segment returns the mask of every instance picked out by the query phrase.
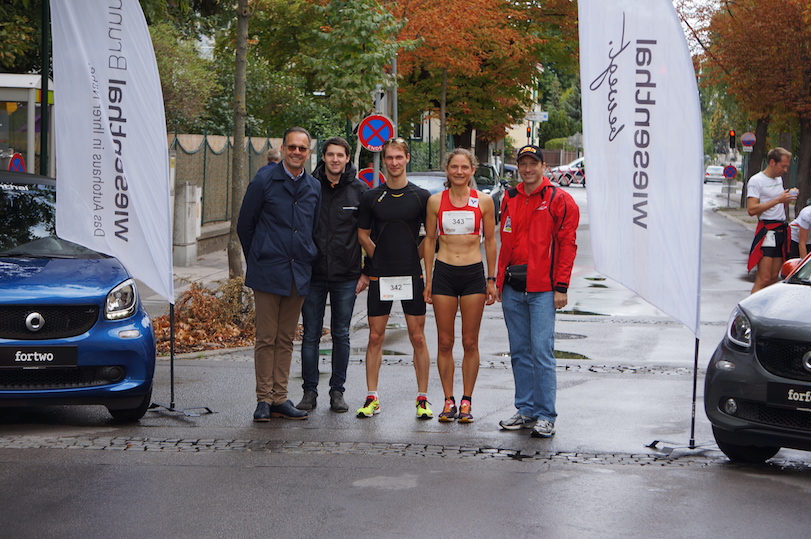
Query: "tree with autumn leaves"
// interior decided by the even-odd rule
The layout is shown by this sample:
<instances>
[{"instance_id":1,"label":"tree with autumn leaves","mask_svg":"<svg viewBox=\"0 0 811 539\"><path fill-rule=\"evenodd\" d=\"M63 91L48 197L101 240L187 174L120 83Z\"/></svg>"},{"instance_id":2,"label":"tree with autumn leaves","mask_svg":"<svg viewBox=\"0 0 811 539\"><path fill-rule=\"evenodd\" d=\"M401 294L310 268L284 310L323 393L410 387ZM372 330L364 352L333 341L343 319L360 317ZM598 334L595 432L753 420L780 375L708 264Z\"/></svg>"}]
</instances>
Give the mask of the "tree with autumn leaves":
<instances>
[{"instance_id":1,"label":"tree with autumn leaves","mask_svg":"<svg viewBox=\"0 0 811 539\"><path fill-rule=\"evenodd\" d=\"M796 211L802 208L811 194L811 5L805 0L722 0L717 7L693 0L683 0L681 8L693 14L691 29L700 45L699 70L706 84L723 84L734 97L756 127L755 132L757 139L747 177L757 170L765 153L769 126L776 125L799 133L797 184L800 190Z\"/></svg>"},{"instance_id":2,"label":"tree with autumn leaves","mask_svg":"<svg viewBox=\"0 0 811 539\"><path fill-rule=\"evenodd\" d=\"M554 65L563 70L575 70L577 63L576 4L565 0L545 2L543 8L536 2L505 2L501 0L466 0L463 10L457 0L398 0L387 2L389 9L404 25L398 39L418 43L412 50L401 52L398 58L399 75L401 79L399 97L401 123L418 123L426 110L441 120L440 144L443 152L447 133L454 135L459 145L476 147L480 159L486 160L487 143L503 138L508 128L521 121L532 102L532 92L538 72L537 64ZM475 129L477 143L470 139Z\"/></svg>"},{"instance_id":3,"label":"tree with autumn leaves","mask_svg":"<svg viewBox=\"0 0 811 539\"><path fill-rule=\"evenodd\" d=\"M493 0L467 0L463 3L444 0L251 0L251 52L263 56L274 69L303 76L310 91L322 93L329 106L354 124L373 109L371 91L378 82L387 88L393 80L393 62L397 54L400 115L400 125L419 123L426 111L442 119L442 130L456 137L457 144L487 150L487 142L502 139L508 127L523 119L536 85L537 65L565 71L577 71L576 4L567 0L551 0L541 5L536 2ZM475 131L479 145L469 137Z\"/></svg>"}]
</instances>

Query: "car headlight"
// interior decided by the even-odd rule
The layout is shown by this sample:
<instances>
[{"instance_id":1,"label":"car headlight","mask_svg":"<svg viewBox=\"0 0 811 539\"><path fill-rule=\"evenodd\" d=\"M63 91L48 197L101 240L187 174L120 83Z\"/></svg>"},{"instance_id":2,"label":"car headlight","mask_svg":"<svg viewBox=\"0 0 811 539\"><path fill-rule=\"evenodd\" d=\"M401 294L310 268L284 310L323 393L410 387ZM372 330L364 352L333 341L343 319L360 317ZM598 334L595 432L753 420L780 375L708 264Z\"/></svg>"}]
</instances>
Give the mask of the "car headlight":
<instances>
[{"instance_id":1,"label":"car headlight","mask_svg":"<svg viewBox=\"0 0 811 539\"><path fill-rule=\"evenodd\" d=\"M137 306L137 289L135 283L132 279L128 279L117 286L107 294L105 305L105 318L111 320L116 320L126 318L134 314Z\"/></svg>"},{"instance_id":2,"label":"car headlight","mask_svg":"<svg viewBox=\"0 0 811 539\"><path fill-rule=\"evenodd\" d=\"M747 348L751 346L751 324L747 316L737 307L733 310L728 323L727 336L731 342L740 346Z\"/></svg>"}]
</instances>

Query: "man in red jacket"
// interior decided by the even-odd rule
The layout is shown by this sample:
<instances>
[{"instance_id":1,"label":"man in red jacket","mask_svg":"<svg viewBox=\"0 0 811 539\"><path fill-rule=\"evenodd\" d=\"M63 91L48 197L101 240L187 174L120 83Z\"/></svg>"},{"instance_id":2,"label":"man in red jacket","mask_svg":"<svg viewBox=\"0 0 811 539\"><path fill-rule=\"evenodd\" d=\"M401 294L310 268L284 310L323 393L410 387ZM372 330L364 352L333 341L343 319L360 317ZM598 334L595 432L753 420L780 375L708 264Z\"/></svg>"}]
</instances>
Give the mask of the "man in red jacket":
<instances>
[{"instance_id":1,"label":"man in red jacket","mask_svg":"<svg viewBox=\"0 0 811 539\"><path fill-rule=\"evenodd\" d=\"M579 221L579 208L569 194L554 185L544 175L545 166L541 149L533 145L521 147L517 154L518 170L522 183L507 192L502 202L501 219L501 243L497 277L498 299L502 304L508 333L515 386L515 405L517 412L509 419L499 422L502 428L507 430L532 429L532 437L549 438L555 433L556 363L554 355L554 333L555 311L568 303L567 293L576 251L576 231Z\"/></svg>"}]
</instances>

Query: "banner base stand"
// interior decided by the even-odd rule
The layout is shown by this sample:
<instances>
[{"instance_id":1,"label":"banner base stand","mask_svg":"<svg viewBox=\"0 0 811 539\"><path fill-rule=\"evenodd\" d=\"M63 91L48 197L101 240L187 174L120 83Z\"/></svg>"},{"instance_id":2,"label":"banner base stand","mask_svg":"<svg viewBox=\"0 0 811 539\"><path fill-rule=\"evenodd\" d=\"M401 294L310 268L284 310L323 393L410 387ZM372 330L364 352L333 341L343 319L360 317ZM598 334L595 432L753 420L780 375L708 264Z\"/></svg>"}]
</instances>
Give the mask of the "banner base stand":
<instances>
[{"instance_id":1,"label":"banner base stand","mask_svg":"<svg viewBox=\"0 0 811 539\"><path fill-rule=\"evenodd\" d=\"M170 405L168 406L157 403L152 403L147 410L156 412L163 411L173 413L183 414L187 417L198 417L202 415L218 413L205 406L202 406L179 409L175 407L174 374L174 345L175 339L174 324L175 320L174 303L170 303L169 307L170 325Z\"/></svg>"},{"instance_id":2,"label":"banner base stand","mask_svg":"<svg viewBox=\"0 0 811 539\"><path fill-rule=\"evenodd\" d=\"M153 412L164 412L182 414L187 417L197 417L204 415L218 413L208 407L204 406L184 408L180 409L176 408L172 405L168 406L157 403L152 403L149 407L148 411Z\"/></svg>"},{"instance_id":3,"label":"banner base stand","mask_svg":"<svg viewBox=\"0 0 811 539\"><path fill-rule=\"evenodd\" d=\"M675 449L684 449L692 451L704 450L711 447L715 446L715 441L697 445L692 440L689 445L682 445L676 442L655 440L645 446L646 448L653 449L662 454L668 456L672 454ZM663 445L658 448L659 444L673 444L671 445Z\"/></svg>"}]
</instances>

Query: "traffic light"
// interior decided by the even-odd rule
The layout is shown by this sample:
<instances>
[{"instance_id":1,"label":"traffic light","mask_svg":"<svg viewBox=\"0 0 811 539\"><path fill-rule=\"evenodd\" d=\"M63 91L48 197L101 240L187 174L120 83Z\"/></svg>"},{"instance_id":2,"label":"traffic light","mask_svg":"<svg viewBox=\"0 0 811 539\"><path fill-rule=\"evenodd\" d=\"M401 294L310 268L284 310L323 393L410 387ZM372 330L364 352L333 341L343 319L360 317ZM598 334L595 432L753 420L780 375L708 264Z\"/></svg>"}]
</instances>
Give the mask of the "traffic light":
<instances>
[{"instance_id":1,"label":"traffic light","mask_svg":"<svg viewBox=\"0 0 811 539\"><path fill-rule=\"evenodd\" d=\"M527 136L528 142L531 141L531 136L532 130L530 126L529 125L526 129Z\"/></svg>"},{"instance_id":2,"label":"traffic light","mask_svg":"<svg viewBox=\"0 0 811 539\"><path fill-rule=\"evenodd\" d=\"M729 145L730 149L735 148L736 143L735 141L736 135L735 130L730 130L729 133Z\"/></svg>"}]
</instances>

